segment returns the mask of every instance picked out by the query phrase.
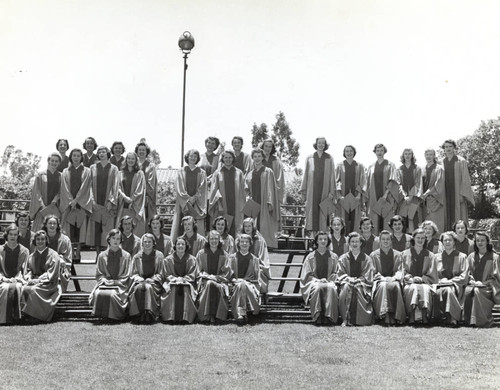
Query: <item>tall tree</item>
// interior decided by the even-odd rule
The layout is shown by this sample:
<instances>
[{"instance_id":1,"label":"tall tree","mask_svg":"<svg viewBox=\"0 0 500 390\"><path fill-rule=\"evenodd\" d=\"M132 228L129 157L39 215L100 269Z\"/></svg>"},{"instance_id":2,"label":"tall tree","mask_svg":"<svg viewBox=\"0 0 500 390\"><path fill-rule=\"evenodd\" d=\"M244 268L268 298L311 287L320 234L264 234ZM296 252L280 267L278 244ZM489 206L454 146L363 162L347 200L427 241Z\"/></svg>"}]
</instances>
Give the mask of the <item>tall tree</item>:
<instances>
[{"instance_id":1,"label":"tall tree","mask_svg":"<svg viewBox=\"0 0 500 390\"><path fill-rule=\"evenodd\" d=\"M264 123L260 123L262 124L258 126L255 122L251 130L252 136L252 147L256 147L264 140L269 137L268 132L267 125Z\"/></svg>"},{"instance_id":2,"label":"tall tree","mask_svg":"<svg viewBox=\"0 0 500 390\"><path fill-rule=\"evenodd\" d=\"M280 111L276 116L276 123L273 124L271 137L275 144L278 156L286 167L290 169L296 166L298 162L300 145L292 136L292 131L283 112Z\"/></svg>"}]
</instances>

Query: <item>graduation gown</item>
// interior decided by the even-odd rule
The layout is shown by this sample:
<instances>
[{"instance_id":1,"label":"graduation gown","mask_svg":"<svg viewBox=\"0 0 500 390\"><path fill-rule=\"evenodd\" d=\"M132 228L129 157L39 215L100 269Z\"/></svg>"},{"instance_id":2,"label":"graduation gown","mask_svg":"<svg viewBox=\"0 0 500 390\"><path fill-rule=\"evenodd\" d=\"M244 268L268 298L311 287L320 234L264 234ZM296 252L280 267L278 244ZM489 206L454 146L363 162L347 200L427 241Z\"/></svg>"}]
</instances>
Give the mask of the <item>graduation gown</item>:
<instances>
[{"instance_id":1,"label":"graduation gown","mask_svg":"<svg viewBox=\"0 0 500 390\"><path fill-rule=\"evenodd\" d=\"M161 316L163 321L186 321L191 324L196 317L197 311L195 304L197 293L195 284L198 272L196 258L186 252L181 260L175 252L164 259L163 277L164 281L163 285L164 291L161 297ZM184 269L179 273L176 264L185 264Z\"/></svg>"},{"instance_id":2,"label":"graduation gown","mask_svg":"<svg viewBox=\"0 0 500 390\"><path fill-rule=\"evenodd\" d=\"M330 194L333 198L332 203L332 214L334 202L337 198L337 184L334 160L330 154L323 152L322 157L324 160L324 169L323 178L319 177L319 182L315 182L315 162L318 155L316 151L314 154L307 157L300 191L305 197L305 216L306 220L305 229L311 231L328 231L328 224L330 217L320 206L323 201L328 200ZM321 194L314 194L321 189Z\"/></svg>"},{"instance_id":3,"label":"graduation gown","mask_svg":"<svg viewBox=\"0 0 500 390\"><path fill-rule=\"evenodd\" d=\"M373 260L375 271L372 296L374 309L376 317L381 319L385 318L387 323L387 314L389 313L401 324L406 321L406 314L402 288L403 268L401 253L396 250L390 249L387 254L381 249L377 249L369 255ZM392 261L391 267L387 267L387 264L382 264L389 259ZM393 278L395 280L387 280L387 277Z\"/></svg>"},{"instance_id":4,"label":"graduation gown","mask_svg":"<svg viewBox=\"0 0 500 390\"><path fill-rule=\"evenodd\" d=\"M28 282L33 279L40 279L40 283L35 285L24 285L22 291L22 311L28 315L37 319L47 322L51 320L55 311L56 306L62 294L62 290L59 283L60 271L60 257L54 250L47 248L40 254L37 249L30 255L28 260L25 264L25 280ZM40 269L37 269L36 260L38 256L43 256L44 263Z\"/></svg>"},{"instance_id":5,"label":"graduation gown","mask_svg":"<svg viewBox=\"0 0 500 390\"><path fill-rule=\"evenodd\" d=\"M273 171L269 168L265 167L260 176L260 197L261 201L260 206L260 211L258 215L255 219L258 224L260 233L269 247L274 248L278 246L276 235L281 229L281 214L279 196ZM250 170L245 177L245 189L250 198L255 200L252 191L252 177L254 170ZM272 206L272 211L269 211L269 206Z\"/></svg>"},{"instance_id":6,"label":"graduation gown","mask_svg":"<svg viewBox=\"0 0 500 390\"><path fill-rule=\"evenodd\" d=\"M267 167L271 168L273 170L274 176L276 182L276 186L278 193L278 199L281 205L282 204L286 203L285 183L284 172L283 166L280 160L275 156L271 156L267 160L264 155L263 164Z\"/></svg>"},{"instance_id":7,"label":"graduation gown","mask_svg":"<svg viewBox=\"0 0 500 390\"><path fill-rule=\"evenodd\" d=\"M259 259L259 263L260 271L259 275L260 293L264 294L268 292L268 287L271 276L270 267L270 262L268 249L267 244L261 234L258 231L252 239L253 243L249 251Z\"/></svg>"},{"instance_id":8,"label":"graduation gown","mask_svg":"<svg viewBox=\"0 0 500 390\"><path fill-rule=\"evenodd\" d=\"M191 170L187 165L186 167L179 169L175 183L176 201L173 219L171 236L174 241L179 236L181 229L182 231L181 224L182 218L187 215L192 216L195 220L200 234L204 236L205 228L205 219L207 211L207 183L206 172L202 169L198 167L195 169L196 173L196 193L194 194L195 200L194 204L188 204L188 200L192 197L188 194L187 177L187 170Z\"/></svg>"},{"instance_id":9,"label":"graduation gown","mask_svg":"<svg viewBox=\"0 0 500 390\"><path fill-rule=\"evenodd\" d=\"M62 292L66 292L68 284L70 280L71 276L72 254L72 250L73 250L70 238L66 235L60 232L56 234L53 238L49 237L49 242L48 246L59 254L61 260L60 265L60 280Z\"/></svg>"},{"instance_id":10,"label":"graduation gown","mask_svg":"<svg viewBox=\"0 0 500 390\"><path fill-rule=\"evenodd\" d=\"M328 318L333 322L337 322L339 316L338 311L338 299L337 284L339 265L339 261L337 255L327 249L327 252L323 255L316 251L309 253L304 261L300 283L300 287L302 296L306 305L309 305L312 318L315 322L322 313L324 317ZM319 275L318 270L318 257L327 255L326 275ZM325 278L327 282L320 281Z\"/></svg>"},{"instance_id":11,"label":"graduation gown","mask_svg":"<svg viewBox=\"0 0 500 390\"><path fill-rule=\"evenodd\" d=\"M132 181L131 190L128 196L132 202L128 204L128 208L125 207L125 199L119 195L116 221L118 226L122 217L128 215L134 220L136 226L134 231L138 236L142 237L146 230L146 214L145 210L146 194L146 184L144 174L141 170L135 172ZM119 171L119 189L125 193L123 185L123 179L124 175L123 171Z\"/></svg>"},{"instance_id":12,"label":"graduation gown","mask_svg":"<svg viewBox=\"0 0 500 390\"><path fill-rule=\"evenodd\" d=\"M134 256L132 260L130 276L132 285L129 297L129 312L130 316L135 316L147 311L151 312L157 319L160 314L160 299L163 288L162 286L164 281L163 274L164 256L160 251L154 250L150 255L154 263L145 265L145 254L142 250ZM141 278L145 280L140 281Z\"/></svg>"},{"instance_id":13,"label":"graduation gown","mask_svg":"<svg viewBox=\"0 0 500 390\"><path fill-rule=\"evenodd\" d=\"M142 165L139 163L140 167L144 174L146 186L145 209L145 214L146 224L148 224L152 217L157 214L157 174L155 165L149 160L145 160L145 161Z\"/></svg>"},{"instance_id":14,"label":"graduation gown","mask_svg":"<svg viewBox=\"0 0 500 390\"><path fill-rule=\"evenodd\" d=\"M226 236L221 236L222 245L222 249L229 255L235 253L236 251L235 241L233 237L229 234L224 235Z\"/></svg>"},{"instance_id":15,"label":"graduation gown","mask_svg":"<svg viewBox=\"0 0 500 390\"><path fill-rule=\"evenodd\" d=\"M0 324L11 323L16 320L21 318L21 294L24 281L24 271L29 255L28 249L19 244L13 249L15 255L16 251L16 247L20 249L15 260L15 266L9 263L9 267L6 263L6 250L7 244L0 246Z\"/></svg>"},{"instance_id":16,"label":"graduation gown","mask_svg":"<svg viewBox=\"0 0 500 390\"><path fill-rule=\"evenodd\" d=\"M423 220L431 220L435 222L440 232L445 232L445 211L444 207L445 197L445 185L444 168L439 164L434 164L434 168L428 178L427 174L426 167L422 167L422 174L423 182L428 184L424 194L427 194L424 204Z\"/></svg>"},{"instance_id":17,"label":"graduation gown","mask_svg":"<svg viewBox=\"0 0 500 390\"><path fill-rule=\"evenodd\" d=\"M230 294L231 310L234 318L241 316L245 317L249 311L257 315L260 311L260 296L259 292L260 288L259 283L260 275L259 261L257 257L250 253L244 256L239 251L229 256L228 265L231 270L230 285ZM245 270L239 268L240 261L242 257L249 257L248 268Z\"/></svg>"},{"instance_id":18,"label":"graduation gown","mask_svg":"<svg viewBox=\"0 0 500 390\"><path fill-rule=\"evenodd\" d=\"M34 181L33 186L29 211L30 218L33 222L31 228L34 232L41 230L44 218L44 214L50 211L50 214L53 214L60 218L61 214L58 207L60 195L61 183L61 173L56 170L57 179L54 184L58 188L50 189L57 193L49 203L48 196L48 175L47 170L37 175Z\"/></svg>"},{"instance_id":19,"label":"graduation gown","mask_svg":"<svg viewBox=\"0 0 500 390\"><path fill-rule=\"evenodd\" d=\"M136 235L132 233L131 235L127 237L122 232L122 236L123 240L121 244L121 248L126 251L130 254L132 259L140 250L141 248L141 239Z\"/></svg>"},{"instance_id":20,"label":"graduation gown","mask_svg":"<svg viewBox=\"0 0 500 390\"><path fill-rule=\"evenodd\" d=\"M229 289L228 285L231 271L227 263L228 254L221 249L217 249L213 255L211 249L205 248L199 251L196 257L197 265L199 270L197 283L198 289L198 317L200 321L209 321L211 316L224 321L227 319L229 307ZM215 274L209 272L208 259L210 255L217 257L218 262Z\"/></svg>"},{"instance_id":21,"label":"graduation gown","mask_svg":"<svg viewBox=\"0 0 500 390\"><path fill-rule=\"evenodd\" d=\"M397 252L402 252L405 250L410 248L411 242L411 235L407 234L403 234L400 239L396 239L398 238L393 234L391 234L392 247L393 249L399 251Z\"/></svg>"},{"instance_id":22,"label":"graduation gown","mask_svg":"<svg viewBox=\"0 0 500 390\"><path fill-rule=\"evenodd\" d=\"M89 299L89 303L92 307L92 314L97 317L109 318L116 320L123 320L126 316L128 305L128 298L131 285L130 274L130 269L131 257L129 253L120 248L117 252L113 253L109 248L100 253L97 260L96 275L96 279L97 283L90 295ZM119 257L119 262L116 268L117 272L113 274L115 270L113 265L110 262L110 255ZM108 287L105 283L107 281L112 281L113 285Z\"/></svg>"},{"instance_id":23,"label":"graduation gown","mask_svg":"<svg viewBox=\"0 0 500 390\"><path fill-rule=\"evenodd\" d=\"M329 249L339 257L348 252L349 250L348 244L345 236L341 236L340 240L337 240L332 234L330 238L332 242L331 243Z\"/></svg>"},{"instance_id":24,"label":"graduation gown","mask_svg":"<svg viewBox=\"0 0 500 390\"><path fill-rule=\"evenodd\" d=\"M354 256L351 251L341 256L339 260L339 280L341 288L339 298L339 303L340 313L344 322L354 325L371 325L373 322L373 310L371 298L374 272L373 260L369 256L362 252L359 253L358 258L354 261L362 263L360 265L361 271L359 277L356 275L356 284L352 285L347 281L347 277L353 276L351 269L350 261L354 260Z\"/></svg>"},{"instance_id":25,"label":"graduation gown","mask_svg":"<svg viewBox=\"0 0 500 390\"><path fill-rule=\"evenodd\" d=\"M400 196L397 200L397 213L410 221L408 232L411 233L418 227L418 223L423 222L422 199L423 191L422 170L419 166L412 164L410 168L412 172L413 180L409 189L404 189L404 174L406 166L402 165L397 169L396 173L397 181L399 185ZM411 205L418 206L413 218L410 218L409 213L409 208ZM411 201L407 201L403 198L406 196L411 196L413 197Z\"/></svg>"}]
</instances>

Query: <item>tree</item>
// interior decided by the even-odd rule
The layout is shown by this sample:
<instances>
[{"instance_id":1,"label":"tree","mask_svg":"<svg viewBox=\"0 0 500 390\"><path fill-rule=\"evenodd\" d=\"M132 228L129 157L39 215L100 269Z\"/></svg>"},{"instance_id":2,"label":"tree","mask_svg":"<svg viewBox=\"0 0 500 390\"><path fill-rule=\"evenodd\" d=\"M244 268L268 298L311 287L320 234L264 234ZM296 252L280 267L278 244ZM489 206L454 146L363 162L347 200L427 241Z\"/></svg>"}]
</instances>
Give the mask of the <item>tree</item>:
<instances>
[{"instance_id":1,"label":"tree","mask_svg":"<svg viewBox=\"0 0 500 390\"><path fill-rule=\"evenodd\" d=\"M261 142L269 137L268 132L267 126L264 122L259 126L258 127L256 123L254 123L251 131L252 135L252 147L258 147L258 146Z\"/></svg>"},{"instance_id":2,"label":"tree","mask_svg":"<svg viewBox=\"0 0 500 390\"><path fill-rule=\"evenodd\" d=\"M500 195L500 155L498 152L498 145L500 145L500 117L494 120L482 121L478 129L471 135L462 138L457 141L458 153L465 158L468 162L472 183L475 188L476 200L476 205L472 217L477 218L487 218L500 215L500 202L498 198Z\"/></svg>"}]
</instances>

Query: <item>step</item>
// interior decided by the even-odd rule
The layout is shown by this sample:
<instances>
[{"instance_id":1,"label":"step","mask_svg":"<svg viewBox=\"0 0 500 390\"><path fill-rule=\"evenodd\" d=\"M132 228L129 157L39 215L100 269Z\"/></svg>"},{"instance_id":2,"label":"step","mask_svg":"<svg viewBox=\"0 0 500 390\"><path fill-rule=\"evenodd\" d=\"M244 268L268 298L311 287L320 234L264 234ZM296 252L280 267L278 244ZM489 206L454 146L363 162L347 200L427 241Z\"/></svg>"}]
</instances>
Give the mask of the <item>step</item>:
<instances>
[{"instance_id":1,"label":"step","mask_svg":"<svg viewBox=\"0 0 500 390\"><path fill-rule=\"evenodd\" d=\"M270 263L270 266L283 267L301 267L304 265L301 263Z\"/></svg>"},{"instance_id":2,"label":"step","mask_svg":"<svg viewBox=\"0 0 500 390\"><path fill-rule=\"evenodd\" d=\"M298 277L272 277L268 280L277 281L299 281L302 279Z\"/></svg>"},{"instance_id":3,"label":"step","mask_svg":"<svg viewBox=\"0 0 500 390\"><path fill-rule=\"evenodd\" d=\"M94 276L71 276L70 279L73 280L96 280L96 277Z\"/></svg>"}]
</instances>

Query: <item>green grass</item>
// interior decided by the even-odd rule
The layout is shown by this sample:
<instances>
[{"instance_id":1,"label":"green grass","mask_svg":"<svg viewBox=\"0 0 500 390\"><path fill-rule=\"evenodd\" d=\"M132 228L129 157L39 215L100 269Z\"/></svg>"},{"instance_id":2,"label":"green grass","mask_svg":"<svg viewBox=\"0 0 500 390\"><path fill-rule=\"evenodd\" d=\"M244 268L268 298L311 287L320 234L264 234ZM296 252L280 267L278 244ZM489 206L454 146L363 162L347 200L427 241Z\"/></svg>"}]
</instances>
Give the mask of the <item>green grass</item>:
<instances>
[{"instance_id":1,"label":"green grass","mask_svg":"<svg viewBox=\"0 0 500 390\"><path fill-rule=\"evenodd\" d=\"M300 388L383 389L387 388L412 389L497 389L500 383L500 367L499 350L500 328L484 329L460 328L385 328L380 326L362 327L317 327L307 324L260 324L238 327L233 324L218 326L195 325L171 326L160 324L144 326L127 323L111 325L101 323L61 321L52 324L27 326L5 326L0 328L0 389L132 389L155 388L196 389L279 389Z\"/></svg>"}]
</instances>

